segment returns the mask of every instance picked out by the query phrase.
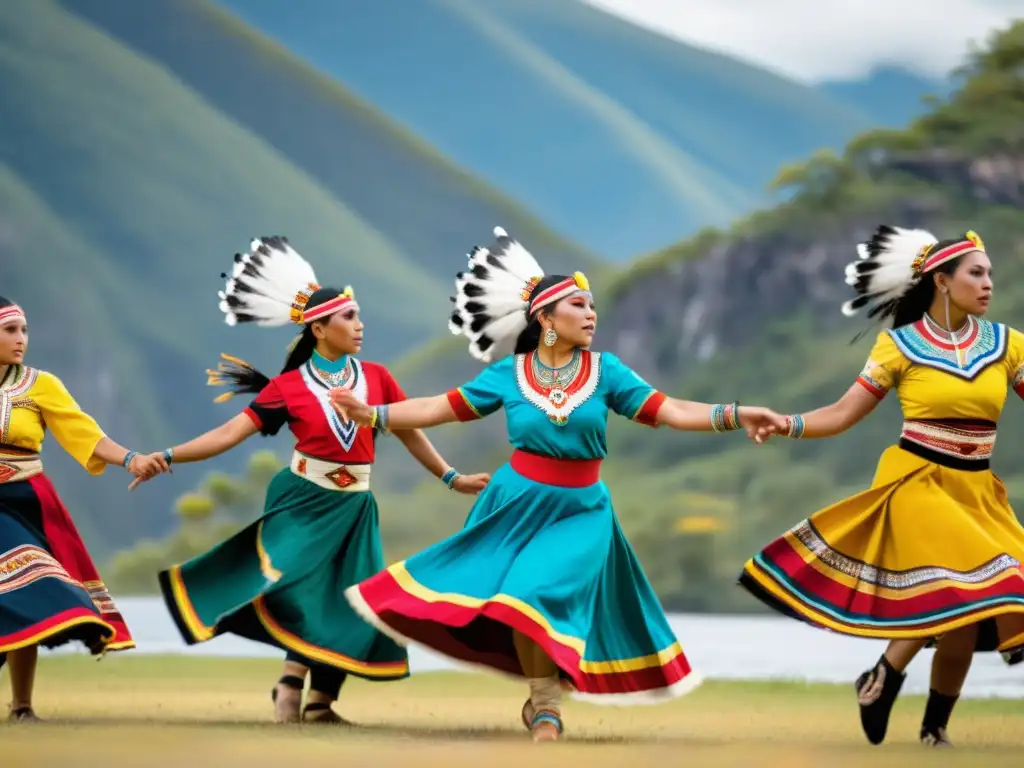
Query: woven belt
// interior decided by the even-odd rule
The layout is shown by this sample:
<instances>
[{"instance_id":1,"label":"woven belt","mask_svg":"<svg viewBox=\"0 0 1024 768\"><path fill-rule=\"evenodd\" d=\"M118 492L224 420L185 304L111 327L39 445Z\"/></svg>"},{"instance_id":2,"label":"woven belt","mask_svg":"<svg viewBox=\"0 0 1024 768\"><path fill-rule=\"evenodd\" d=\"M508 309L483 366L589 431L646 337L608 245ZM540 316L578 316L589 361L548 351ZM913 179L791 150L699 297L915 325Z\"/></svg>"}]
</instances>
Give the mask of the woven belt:
<instances>
[{"instance_id":1,"label":"woven belt","mask_svg":"<svg viewBox=\"0 0 1024 768\"><path fill-rule=\"evenodd\" d=\"M40 455L36 453L26 452L0 447L0 484L26 480L43 473L43 463Z\"/></svg>"},{"instance_id":2,"label":"woven belt","mask_svg":"<svg viewBox=\"0 0 1024 768\"><path fill-rule=\"evenodd\" d=\"M996 438L996 423L987 421L950 419L946 420L909 420L904 422L901 434L900 445L903 449L941 465L957 469L974 470L988 470Z\"/></svg>"},{"instance_id":3,"label":"woven belt","mask_svg":"<svg viewBox=\"0 0 1024 768\"><path fill-rule=\"evenodd\" d=\"M296 451L293 454L290 467L293 473L327 490L349 492L369 491L372 464L343 464L310 457Z\"/></svg>"}]
</instances>

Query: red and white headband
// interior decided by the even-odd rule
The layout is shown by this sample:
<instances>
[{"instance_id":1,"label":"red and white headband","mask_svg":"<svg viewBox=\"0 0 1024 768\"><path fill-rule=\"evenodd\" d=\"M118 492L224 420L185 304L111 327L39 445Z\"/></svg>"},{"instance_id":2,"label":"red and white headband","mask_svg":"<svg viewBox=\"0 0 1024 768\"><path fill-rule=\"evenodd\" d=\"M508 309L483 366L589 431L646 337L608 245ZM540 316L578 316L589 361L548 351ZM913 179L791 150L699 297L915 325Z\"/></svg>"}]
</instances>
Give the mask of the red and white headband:
<instances>
[{"instance_id":1,"label":"red and white headband","mask_svg":"<svg viewBox=\"0 0 1024 768\"><path fill-rule=\"evenodd\" d=\"M0 326L7 325L16 322L24 323L27 319L25 314L21 307L17 305L11 305L0 308Z\"/></svg>"},{"instance_id":2,"label":"red and white headband","mask_svg":"<svg viewBox=\"0 0 1024 768\"><path fill-rule=\"evenodd\" d=\"M936 250L934 244L923 247L914 260L912 267L914 273L918 275L928 272L949 261L971 251L985 251L985 247L980 237L973 231L968 231L962 239Z\"/></svg>"},{"instance_id":3,"label":"red and white headband","mask_svg":"<svg viewBox=\"0 0 1024 768\"><path fill-rule=\"evenodd\" d=\"M314 321L323 319L342 310L353 308L358 309L358 305L354 298L354 290L348 285L339 295L306 311L304 307L310 296L306 296L300 307L293 308L292 319L298 324L307 324Z\"/></svg>"},{"instance_id":4,"label":"red and white headband","mask_svg":"<svg viewBox=\"0 0 1024 768\"><path fill-rule=\"evenodd\" d=\"M590 292L590 285L588 280L582 272L575 272L573 276L564 279L534 296L533 291L541 279L540 277L531 278L523 292L523 299L529 302L529 316L531 317L541 309L573 294L580 292Z\"/></svg>"}]
</instances>

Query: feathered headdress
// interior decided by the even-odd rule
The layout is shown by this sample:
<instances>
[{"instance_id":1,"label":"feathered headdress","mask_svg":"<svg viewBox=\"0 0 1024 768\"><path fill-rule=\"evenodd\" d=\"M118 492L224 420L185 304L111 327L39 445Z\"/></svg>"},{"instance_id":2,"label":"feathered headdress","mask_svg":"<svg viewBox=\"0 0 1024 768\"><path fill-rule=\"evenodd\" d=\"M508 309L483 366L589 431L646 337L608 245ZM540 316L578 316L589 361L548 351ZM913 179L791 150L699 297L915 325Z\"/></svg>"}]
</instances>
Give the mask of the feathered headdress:
<instances>
[{"instance_id":1,"label":"feathered headdress","mask_svg":"<svg viewBox=\"0 0 1024 768\"><path fill-rule=\"evenodd\" d=\"M449 329L453 334L466 336L469 340L469 349L472 356L487 363L513 353L517 337L526 329L531 318L542 308L579 291L590 291L589 283L583 273L578 272L534 295L537 286L546 275L533 255L501 228L494 227L495 243L488 247L476 246L468 255L468 269L456 275L456 295L450 298L455 305L449 320Z\"/></svg>"},{"instance_id":2,"label":"feathered headdress","mask_svg":"<svg viewBox=\"0 0 1024 768\"><path fill-rule=\"evenodd\" d=\"M346 287L340 294L316 298L318 303L307 309L311 296L321 288L311 265L291 247L286 236L272 236L252 239L248 253L235 253L232 274L222 273L221 277L226 280L225 288L219 292L220 306L227 324L252 323L261 326L281 326L290 323L304 325L329 316L343 309L357 307L352 287ZM244 360L223 353L217 369L206 369L210 386L229 386L231 390L215 398L215 402L222 402L239 393L259 393L271 380ZM289 352L302 337L300 333L289 347Z\"/></svg>"},{"instance_id":3,"label":"feathered headdress","mask_svg":"<svg viewBox=\"0 0 1024 768\"><path fill-rule=\"evenodd\" d=\"M842 312L849 317L855 315L864 307L870 305L866 316L883 320L895 313L897 302L926 274L939 266L972 250L984 250L984 244L976 233L969 231L961 237L941 242L930 232L920 229L905 229L888 225L880 225L869 241L858 245L858 260L846 266L846 281L860 295L842 305Z\"/></svg>"},{"instance_id":4,"label":"feathered headdress","mask_svg":"<svg viewBox=\"0 0 1024 768\"><path fill-rule=\"evenodd\" d=\"M221 311L225 313L225 322L229 325L252 322L260 326L279 326L293 323L301 325L322 318L356 303L350 286L336 297L305 311L309 298L321 287L311 265L291 247L286 236L273 236L252 239L248 253L235 253L232 275L220 274L226 281L225 288L219 292Z\"/></svg>"}]
</instances>

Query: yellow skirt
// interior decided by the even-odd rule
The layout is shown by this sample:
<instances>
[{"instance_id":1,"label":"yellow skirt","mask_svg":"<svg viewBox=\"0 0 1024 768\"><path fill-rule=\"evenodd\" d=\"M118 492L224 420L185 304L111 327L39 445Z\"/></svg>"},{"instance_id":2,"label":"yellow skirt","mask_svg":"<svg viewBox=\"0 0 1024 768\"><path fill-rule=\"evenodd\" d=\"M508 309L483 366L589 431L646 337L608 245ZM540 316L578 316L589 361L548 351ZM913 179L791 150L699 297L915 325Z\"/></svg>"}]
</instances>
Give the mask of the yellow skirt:
<instances>
[{"instance_id":1,"label":"yellow skirt","mask_svg":"<svg viewBox=\"0 0 1024 768\"><path fill-rule=\"evenodd\" d=\"M989 470L973 471L949 468L920 457L894 445L882 454L871 489L817 512L768 545L745 565L739 582L766 604L785 614L824 629L855 636L886 639L935 638L951 630L979 622L989 625L977 650L1012 650L1024 643L1024 634L998 642L989 619L1008 614L1024 614L1024 530L1011 509L1003 483Z\"/></svg>"}]
</instances>

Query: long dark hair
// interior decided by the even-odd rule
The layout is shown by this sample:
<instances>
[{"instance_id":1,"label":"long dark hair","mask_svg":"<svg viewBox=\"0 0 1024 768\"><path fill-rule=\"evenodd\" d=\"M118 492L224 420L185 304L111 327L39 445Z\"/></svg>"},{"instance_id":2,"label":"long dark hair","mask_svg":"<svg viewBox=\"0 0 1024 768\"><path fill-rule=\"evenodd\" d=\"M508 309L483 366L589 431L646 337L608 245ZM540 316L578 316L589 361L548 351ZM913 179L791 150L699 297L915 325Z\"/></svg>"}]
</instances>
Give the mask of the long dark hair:
<instances>
[{"instance_id":1,"label":"long dark hair","mask_svg":"<svg viewBox=\"0 0 1024 768\"><path fill-rule=\"evenodd\" d=\"M540 343L542 330L538 318L542 315L547 316L553 312L558 303L558 301L543 308L533 317L529 318L529 309L523 310L527 313L528 325L517 338L513 354L523 354L537 349ZM536 295L564 280L569 276L563 275L547 275L533 288L532 295Z\"/></svg>"},{"instance_id":2,"label":"long dark hair","mask_svg":"<svg viewBox=\"0 0 1024 768\"><path fill-rule=\"evenodd\" d=\"M0 308L6 307L14 305L14 302L0 295Z\"/></svg>"},{"instance_id":3,"label":"long dark hair","mask_svg":"<svg viewBox=\"0 0 1024 768\"><path fill-rule=\"evenodd\" d=\"M216 371L208 370L210 384L226 384L230 391L217 400L226 399L234 394L259 393L270 383L271 379L247 363L237 358L222 355L222 361ZM313 324L329 321L330 316L304 325L303 329L288 347L288 353L281 374L297 369L310 359L315 349L317 341L312 329ZM312 309L337 297L342 291L336 288L326 287L319 289L312 294L306 304L304 309Z\"/></svg>"},{"instance_id":4,"label":"long dark hair","mask_svg":"<svg viewBox=\"0 0 1024 768\"><path fill-rule=\"evenodd\" d=\"M893 312L892 328L897 328L915 323L920 320L931 306L934 300L936 288L935 275L939 273L952 276L962 262L964 256L958 256L923 274L920 280L903 295L897 302ZM935 246L933 250L939 250L959 240L943 240Z\"/></svg>"}]
</instances>

